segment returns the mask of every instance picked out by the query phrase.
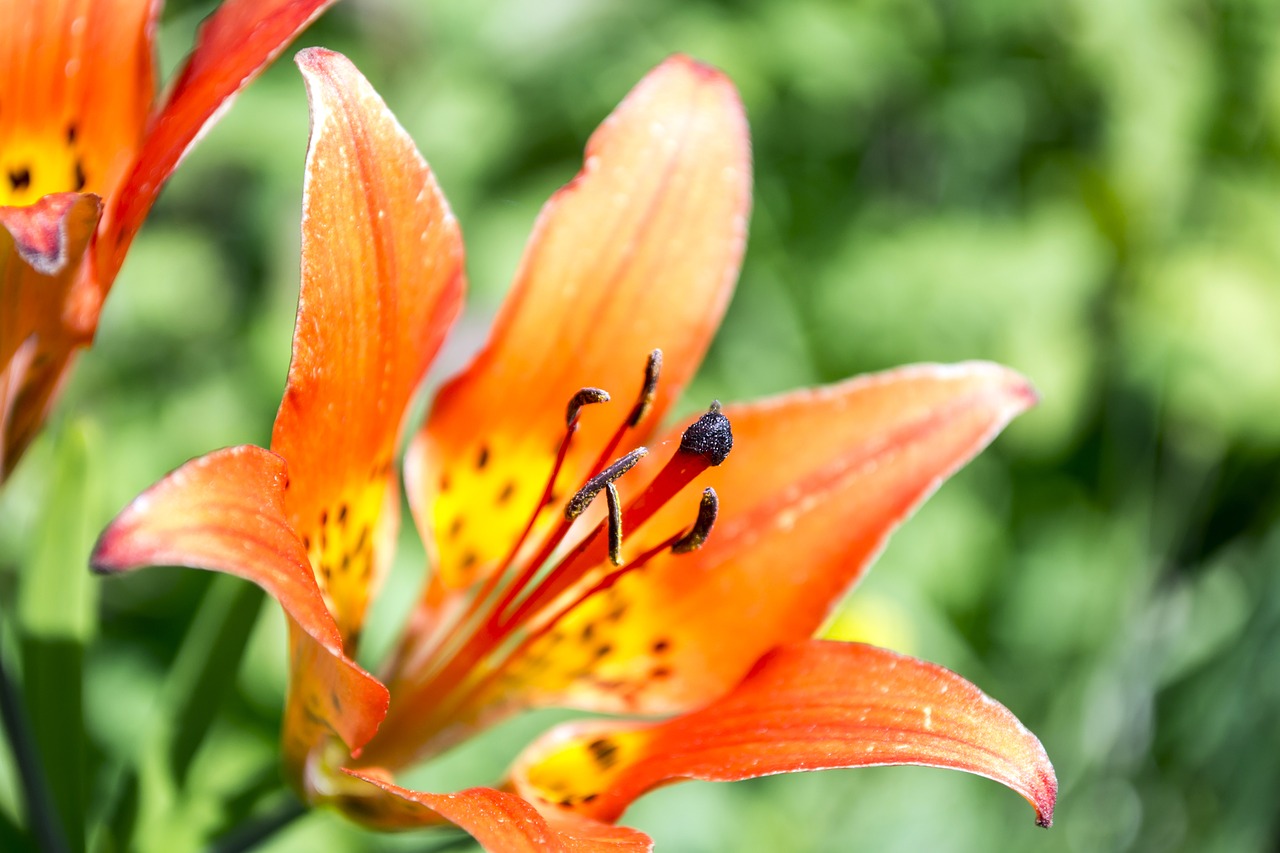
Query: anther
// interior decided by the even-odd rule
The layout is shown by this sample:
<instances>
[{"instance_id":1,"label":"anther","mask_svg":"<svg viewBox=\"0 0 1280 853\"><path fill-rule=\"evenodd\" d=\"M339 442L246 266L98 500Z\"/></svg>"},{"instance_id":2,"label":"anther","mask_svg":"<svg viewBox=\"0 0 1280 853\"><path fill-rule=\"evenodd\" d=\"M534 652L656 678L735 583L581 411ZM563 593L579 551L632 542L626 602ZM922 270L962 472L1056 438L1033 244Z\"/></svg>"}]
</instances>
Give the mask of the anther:
<instances>
[{"instance_id":1,"label":"anther","mask_svg":"<svg viewBox=\"0 0 1280 853\"><path fill-rule=\"evenodd\" d=\"M680 451L702 456L713 466L718 466L726 459L733 447L733 437L729 419L722 413L719 402L715 400L707 412L685 430L681 438Z\"/></svg>"},{"instance_id":2,"label":"anther","mask_svg":"<svg viewBox=\"0 0 1280 853\"><path fill-rule=\"evenodd\" d=\"M610 401L610 396L605 390L592 387L584 387L574 394L568 404L566 412L566 427L573 428L576 424L582 408L587 405L606 402Z\"/></svg>"},{"instance_id":3,"label":"anther","mask_svg":"<svg viewBox=\"0 0 1280 853\"><path fill-rule=\"evenodd\" d=\"M692 552L700 548L706 541L716 520L718 513L718 498L713 488L705 488L699 507L697 519L689 531L672 544L671 551L677 554Z\"/></svg>"},{"instance_id":4,"label":"anther","mask_svg":"<svg viewBox=\"0 0 1280 853\"><path fill-rule=\"evenodd\" d=\"M613 482L608 482L605 488L608 510L609 559L614 566L621 566L622 562L621 552L622 540L622 521L621 504L617 490Z\"/></svg>"},{"instance_id":5,"label":"anther","mask_svg":"<svg viewBox=\"0 0 1280 853\"><path fill-rule=\"evenodd\" d=\"M596 475L589 479L586 483L566 504L565 517L569 520L575 519L584 512L595 497L611 483L633 468L648 452L646 448L640 447L623 456Z\"/></svg>"},{"instance_id":6,"label":"anther","mask_svg":"<svg viewBox=\"0 0 1280 853\"><path fill-rule=\"evenodd\" d=\"M640 398L636 403L628 419L627 425L633 428L639 424L652 408L654 402L662 364L662 349L654 349L649 355L646 363L644 383Z\"/></svg>"}]
</instances>

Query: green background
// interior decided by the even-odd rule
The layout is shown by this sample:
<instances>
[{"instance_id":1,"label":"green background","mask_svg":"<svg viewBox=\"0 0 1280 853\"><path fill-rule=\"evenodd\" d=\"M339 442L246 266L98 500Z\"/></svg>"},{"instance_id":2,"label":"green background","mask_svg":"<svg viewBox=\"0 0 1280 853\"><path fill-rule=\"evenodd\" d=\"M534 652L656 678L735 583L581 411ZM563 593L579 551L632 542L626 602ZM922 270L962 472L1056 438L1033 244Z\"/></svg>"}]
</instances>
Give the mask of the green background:
<instances>
[{"instance_id":1,"label":"green background","mask_svg":"<svg viewBox=\"0 0 1280 853\"><path fill-rule=\"evenodd\" d=\"M910 362L991 359L1020 369L1044 399L907 523L851 600L842 627L958 671L1012 709L1045 743L1061 782L1056 826L1043 832L1020 797L981 778L916 767L827 772L724 785L686 784L651 793L626 815L667 851L1257 851L1274 849L1280 786L1280 5L1270 0L795 0L791 2L344 0L298 41L346 52L373 82L429 160L464 229L471 293L435 383L482 341L541 202L577 170L585 138L633 84L670 52L685 52L723 68L741 89L753 129L756 190L749 248L735 301L686 404L743 399ZM41 517L68 434L88 434L83 546L135 494L190 457L224 445L267 442L287 365L297 289L298 218L308 119L301 77L285 58L248 89L181 167L137 241L50 430L0 497L0 591L12 605L22 564L34 562ZM112 812L125 768L154 736L170 668L211 576L157 569L93 585L101 617L85 652L86 800L90 822ZM142 772L143 849L185 849L267 807L277 782L277 735L285 672L283 631L274 604L260 608L242 667L205 703L218 719L180 788ZM409 778L434 789L492 780L525 742L560 715L542 714L510 724ZM432 835L371 836L328 814L309 814L275 835L269 850L430 850ZM177 64L208 4L172 3L160 33L162 68ZM402 590L422 578L422 548L406 530L394 582ZM16 812L12 767L0 761L0 809Z\"/></svg>"}]
</instances>

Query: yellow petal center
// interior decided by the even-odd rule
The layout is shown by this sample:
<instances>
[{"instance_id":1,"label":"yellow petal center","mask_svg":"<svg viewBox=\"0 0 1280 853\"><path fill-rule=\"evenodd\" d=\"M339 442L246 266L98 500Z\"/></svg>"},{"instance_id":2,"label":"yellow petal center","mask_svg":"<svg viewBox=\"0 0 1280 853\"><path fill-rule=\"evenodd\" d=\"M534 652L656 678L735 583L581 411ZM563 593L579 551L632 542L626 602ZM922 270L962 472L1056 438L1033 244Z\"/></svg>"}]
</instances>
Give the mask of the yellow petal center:
<instances>
[{"instance_id":1,"label":"yellow petal center","mask_svg":"<svg viewBox=\"0 0 1280 853\"><path fill-rule=\"evenodd\" d=\"M29 134L7 141L0 152L0 205L15 206L28 205L51 193L70 191L85 191L89 181L82 158L77 148L75 127L71 124L63 134L47 132Z\"/></svg>"}]
</instances>

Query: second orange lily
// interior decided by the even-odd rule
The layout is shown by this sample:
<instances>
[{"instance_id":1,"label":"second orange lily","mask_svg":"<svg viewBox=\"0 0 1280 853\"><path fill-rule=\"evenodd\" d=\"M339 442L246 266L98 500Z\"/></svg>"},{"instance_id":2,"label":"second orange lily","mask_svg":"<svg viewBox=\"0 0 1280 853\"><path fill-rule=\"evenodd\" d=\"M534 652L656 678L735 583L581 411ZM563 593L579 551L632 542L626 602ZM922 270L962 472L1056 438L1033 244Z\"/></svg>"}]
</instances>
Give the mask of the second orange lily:
<instances>
[{"instance_id":1,"label":"second orange lily","mask_svg":"<svg viewBox=\"0 0 1280 853\"><path fill-rule=\"evenodd\" d=\"M203 24L196 46L162 98L156 100L153 37L162 4L159 0L0 0L0 257L0 484L5 480L41 426L77 350L92 341L101 307L131 242L173 169L219 110L334 0L228 0Z\"/></svg>"},{"instance_id":2,"label":"second orange lily","mask_svg":"<svg viewBox=\"0 0 1280 853\"><path fill-rule=\"evenodd\" d=\"M92 559L98 572L177 563L252 579L280 601L290 621L291 671L283 734L286 769L308 803L336 805L361 823L386 828L455 823L493 850L648 850L647 836L612 824L637 796L679 779L732 780L790 771L886 764L923 764L984 774L1022 794L1048 826L1057 792L1053 770L1038 740L1006 709L953 672L881 648L810 639L902 519L1036 398L1025 379L995 364L920 365L706 413L667 432L655 428L696 368L732 292L743 250L751 198L749 136L738 94L723 74L679 56L651 71L591 138L583 171L546 205L489 342L472 364L441 391L405 459L405 487L435 570L380 681L352 662L369 602L386 571L398 521L399 479L392 463L405 410L462 303L463 257L459 230L424 161L368 83L338 54L312 49L299 55L314 116L304 192L302 278L293 360L269 450L241 445L187 463L138 498L103 533ZM397 787L392 775L521 709L551 705L625 715L558 727L525 751L502 786L441 795Z\"/></svg>"}]
</instances>

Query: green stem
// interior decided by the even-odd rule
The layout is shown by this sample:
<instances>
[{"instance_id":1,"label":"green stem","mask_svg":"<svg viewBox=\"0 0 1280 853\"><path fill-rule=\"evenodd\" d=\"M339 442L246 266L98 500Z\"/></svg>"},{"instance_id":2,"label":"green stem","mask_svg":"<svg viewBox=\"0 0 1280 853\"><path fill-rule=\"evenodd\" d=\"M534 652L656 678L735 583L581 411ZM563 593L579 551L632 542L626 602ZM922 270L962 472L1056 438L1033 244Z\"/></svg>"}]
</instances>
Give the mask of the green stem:
<instances>
[{"instance_id":1,"label":"green stem","mask_svg":"<svg viewBox=\"0 0 1280 853\"><path fill-rule=\"evenodd\" d=\"M3 653L0 648L0 716L10 744L20 779L25 808L32 831L43 850L65 853L70 849L52 799L18 687L10 677Z\"/></svg>"},{"instance_id":2,"label":"green stem","mask_svg":"<svg viewBox=\"0 0 1280 853\"><path fill-rule=\"evenodd\" d=\"M270 811L246 823L214 842L208 849L207 853L239 853L253 849L281 830L289 826L308 812L307 808L294 797L290 796Z\"/></svg>"}]
</instances>

